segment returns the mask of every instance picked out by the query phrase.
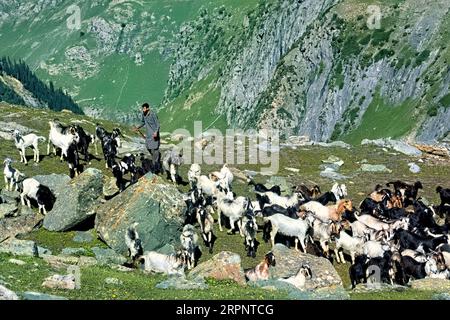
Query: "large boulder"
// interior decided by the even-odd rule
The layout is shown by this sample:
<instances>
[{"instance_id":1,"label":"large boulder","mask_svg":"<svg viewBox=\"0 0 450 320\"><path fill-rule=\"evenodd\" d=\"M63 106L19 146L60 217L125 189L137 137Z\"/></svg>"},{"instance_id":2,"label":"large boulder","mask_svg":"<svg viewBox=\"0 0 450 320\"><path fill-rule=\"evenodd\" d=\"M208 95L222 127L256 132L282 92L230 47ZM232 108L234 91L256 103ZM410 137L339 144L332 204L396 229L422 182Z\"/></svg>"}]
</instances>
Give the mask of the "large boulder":
<instances>
[{"instance_id":1,"label":"large boulder","mask_svg":"<svg viewBox=\"0 0 450 320\"><path fill-rule=\"evenodd\" d=\"M381 138L383 139L378 139L374 140L364 139L362 140L361 145L371 145L369 144L375 145L379 147L385 147L394 149L394 150L409 156L421 156L422 152L418 149L417 148L406 143L402 141L397 140L393 140L389 138Z\"/></svg>"},{"instance_id":2,"label":"large boulder","mask_svg":"<svg viewBox=\"0 0 450 320\"><path fill-rule=\"evenodd\" d=\"M12 238L14 239L9 239L5 241L0 244L0 252L12 254L22 256L29 256L38 257L39 253L37 244L33 241L29 240L21 240Z\"/></svg>"},{"instance_id":3,"label":"large boulder","mask_svg":"<svg viewBox=\"0 0 450 320\"><path fill-rule=\"evenodd\" d=\"M123 192L101 206L97 207L95 226L99 237L118 253L125 254L128 252L124 239L125 233L130 226L135 225L141 239L144 250L156 250L168 244L178 244L182 226L184 213L186 209L182 196L175 186L165 183L162 178L153 175L150 173L143 177L135 184L129 187Z\"/></svg>"},{"instance_id":4,"label":"large boulder","mask_svg":"<svg viewBox=\"0 0 450 320\"><path fill-rule=\"evenodd\" d=\"M23 234L27 233L31 231L40 224L43 219L42 215L34 213L33 211L26 206L21 206L17 217L11 217L3 219L0 219L0 243L4 240L8 238L13 238L19 234Z\"/></svg>"},{"instance_id":5,"label":"large boulder","mask_svg":"<svg viewBox=\"0 0 450 320\"><path fill-rule=\"evenodd\" d=\"M0 300L19 300L19 298L16 293L1 285L0 286Z\"/></svg>"},{"instance_id":6,"label":"large boulder","mask_svg":"<svg viewBox=\"0 0 450 320\"><path fill-rule=\"evenodd\" d=\"M342 280L332 265L330 261L324 258L298 252L281 244L276 244L272 250L276 260L276 266L270 268L270 278L273 279L286 278L296 275L302 265L307 264L311 268L312 274L312 279L305 284L305 289L328 289L330 288L343 289L342 284Z\"/></svg>"},{"instance_id":7,"label":"large boulder","mask_svg":"<svg viewBox=\"0 0 450 320\"><path fill-rule=\"evenodd\" d=\"M231 252L226 251L222 251L211 258L211 259L201 263L192 270L189 275L192 278L200 277L207 278L212 278L218 280L226 280L230 279L235 281L240 284L244 284L246 283L243 269L241 265L241 259L239 255Z\"/></svg>"},{"instance_id":8,"label":"large boulder","mask_svg":"<svg viewBox=\"0 0 450 320\"><path fill-rule=\"evenodd\" d=\"M15 216L17 215L18 207L16 203L1 203L0 206L0 219L11 216Z\"/></svg>"},{"instance_id":9,"label":"large boulder","mask_svg":"<svg viewBox=\"0 0 450 320\"><path fill-rule=\"evenodd\" d=\"M64 174L51 174L49 175L42 175L34 176L33 178L43 185L47 186L58 199L62 194L64 194L67 189L67 186L71 180L69 176Z\"/></svg>"},{"instance_id":10,"label":"large boulder","mask_svg":"<svg viewBox=\"0 0 450 320\"><path fill-rule=\"evenodd\" d=\"M43 227L50 231L66 231L76 226L92 216L95 212L93 208L97 203L97 199L102 196L103 182L103 175L100 170L93 168L89 168L77 177L72 180L61 189L59 194L56 195L57 198L53 208L45 217Z\"/></svg>"}]
</instances>

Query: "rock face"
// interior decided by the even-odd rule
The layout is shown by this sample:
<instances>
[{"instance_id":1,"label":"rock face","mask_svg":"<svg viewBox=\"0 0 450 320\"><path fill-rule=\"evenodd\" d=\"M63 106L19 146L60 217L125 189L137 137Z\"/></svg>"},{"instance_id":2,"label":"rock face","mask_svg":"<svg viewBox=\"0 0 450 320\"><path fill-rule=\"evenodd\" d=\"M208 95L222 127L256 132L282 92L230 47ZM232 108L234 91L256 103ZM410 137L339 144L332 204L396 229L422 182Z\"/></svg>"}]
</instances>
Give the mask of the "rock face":
<instances>
[{"instance_id":1,"label":"rock face","mask_svg":"<svg viewBox=\"0 0 450 320\"><path fill-rule=\"evenodd\" d=\"M103 174L99 169L89 168L87 170L64 186L61 190L52 210L44 217L44 228L50 231L65 231L76 226L90 217L94 212L93 207L96 203L96 200L102 195L103 181Z\"/></svg>"},{"instance_id":2,"label":"rock face","mask_svg":"<svg viewBox=\"0 0 450 320\"><path fill-rule=\"evenodd\" d=\"M224 251L215 255L209 260L201 263L193 269L191 271L189 275L191 277L198 277L211 278L219 280L223 280L230 279L235 281L240 284L244 284L246 283L243 269L241 265L241 259L239 255L231 252Z\"/></svg>"},{"instance_id":3,"label":"rock face","mask_svg":"<svg viewBox=\"0 0 450 320\"><path fill-rule=\"evenodd\" d=\"M4 219L3 218L15 215L18 209L18 206L14 203L3 203L1 204L0 205L0 219Z\"/></svg>"},{"instance_id":4,"label":"rock face","mask_svg":"<svg viewBox=\"0 0 450 320\"><path fill-rule=\"evenodd\" d=\"M270 278L275 280L276 279L290 277L296 275L300 267L304 264L308 264L312 271L312 279L306 282L305 289L311 289L342 288L342 281L330 261L324 258L302 253L292 250L281 244L276 244L272 251L275 256L276 262L276 266L270 268Z\"/></svg>"},{"instance_id":5,"label":"rock face","mask_svg":"<svg viewBox=\"0 0 450 320\"><path fill-rule=\"evenodd\" d=\"M0 300L19 300L19 298L16 293L15 293L12 291L1 285L0 286Z\"/></svg>"},{"instance_id":6,"label":"rock face","mask_svg":"<svg viewBox=\"0 0 450 320\"><path fill-rule=\"evenodd\" d=\"M362 140L361 144L364 145L372 144L381 147L385 147L394 149L394 150L409 156L421 156L422 152L418 149L417 148L406 143L402 141L395 140L389 139L391 138L387 138L385 139L370 140L366 139Z\"/></svg>"},{"instance_id":7,"label":"rock face","mask_svg":"<svg viewBox=\"0 0 450 320\"><path fill-rule=\"evenodd\" d=\"M431 278L424 278L426 279L415 280L411 281L411 288L419 290L429 290L433 291L450 292L450 280Z\"/></svg>"},{"instance_id":8,"label":"rock face","mask_svg":"<svg viewBox=\"0 0 450 320\"><path fill-rule=\"evenodd\" d=\"M147 174L136 183L114 198L98 208L95 223L95 227L100 238L104 240L111 248L122 254L126 254L127 250L124 239L125 232L132 224L137 223L136 229L140 236L144 250L149 251L158 249L167 244L173 244L178 243L185 210L185 204L179 192L174 186L164 183L160 177Z\"/></svg>"}]
</instances>

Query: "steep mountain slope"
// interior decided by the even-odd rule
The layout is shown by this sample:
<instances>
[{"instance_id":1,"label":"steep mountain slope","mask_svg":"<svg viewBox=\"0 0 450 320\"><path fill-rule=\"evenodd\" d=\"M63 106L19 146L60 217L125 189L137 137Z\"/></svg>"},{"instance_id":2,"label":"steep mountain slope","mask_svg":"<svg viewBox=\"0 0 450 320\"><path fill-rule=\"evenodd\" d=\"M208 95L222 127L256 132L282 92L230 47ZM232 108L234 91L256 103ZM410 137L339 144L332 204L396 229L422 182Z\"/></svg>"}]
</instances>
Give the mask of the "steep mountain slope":
<instances>
[{"instance_id":1,"label":"steep mountain slope","mask_svg":"<svg viewBox=\"0 0 450 320\"><path fill-rule=\"evenodd\" d=\"M252 128L274 126L281 129L284 135L305 134L316 140L342 139L357 144L362 138L407 137L428 141L445 137L450 131L449 85L450 78L448 41L450 37L449 1L443 0L303 0L239 1L235 0L199 1L112 1L100 0L80 5L81 26L79 30L67 28L74 11L66 11L74 3L64 0L46 0L32 1L0 0L0 41L7 45L0 48L0 53L25 59L43 79L50 79L66 87L88 114L129 122L136 118L138 105L145 99L160 107L160 116L168 129L183 127L191 128L193 120L203 120L203 126ZM376 25L378 15L380 24Z\"/></svg>"}]
</instances>

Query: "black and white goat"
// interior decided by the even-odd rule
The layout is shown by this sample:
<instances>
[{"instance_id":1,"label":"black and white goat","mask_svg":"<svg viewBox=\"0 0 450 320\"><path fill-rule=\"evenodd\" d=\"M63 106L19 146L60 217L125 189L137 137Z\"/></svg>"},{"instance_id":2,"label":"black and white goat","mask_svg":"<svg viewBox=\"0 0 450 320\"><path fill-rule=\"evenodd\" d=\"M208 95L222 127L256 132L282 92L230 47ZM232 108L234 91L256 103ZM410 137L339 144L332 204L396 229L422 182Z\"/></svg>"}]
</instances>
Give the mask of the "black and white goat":
<instances>
[{"instance_id":1,"label":"black and white goat","mask_svg":"<svg viewBox=\"0 0 450 320\"><path fill-rule=\"evenodd\" d=\"M302 265L296 275L288 278L281 278L277 280L288 283L292 285L301 290L305 289L306 280L308 280L312 278L312 273L311 268L307 265Z\"/></svg>"},{"instance_id":2,"label":"black and white goat","mask_svg":"<svg viewBox=\"0 0 450 320\"><path fill-rule=\"evenodd\" d=\"M112 168L114 164L116 157L118 153L118 148L120 144L120 140L119 138L120 134L120 130L114 129L112 133L107 132L105 129L97 125L96 130L96 136L101 142L102 149L105 161L105 168Z\"/></svg>"},{"instance_id":3,"label":"black and white goat","mask_svg":"<svg viewBox=\"0 0 450 320\"><path fill-rule=\"evenodd\" d=\"M39 141L46 141L45 137L39 136L33 133L23 136L21 134L18 130L14 130L13 135L14 140L16 148L19 150L20 158L20 162L28 163L26 157L26 148L31 147L34 153L33 160L38 164L40 160L39 149Z\"/></svg>"},{"instance_id":4,"label":"black and white goat","mask_svg":"<svg viewBox=\"0 0 450 320\"><path fill-rule=\"evenodd\" d=\"M193 163L193 165L192 163L188 172L188 180L190 184L191 188L195 188L197 185L197 181L198 179L201 175L201 168L199 164Z\"/></svg>"},{"instance_id":5,"label":"black and white goat","mask_svg":"<svg viewBox=\"0 0 450 320\"><path fill-rule=\"evenodd\" d=\"M247 211L249 207L250 203L249 199L245 197L238 197L235 199L231 200L228 198L220 191L217 195L217 209L219 228L221 232L223 231L221 219L222 214L229 218L231 228L228 232L228 234L232 234L235 227L236 222L239 229L240 234L243 238L242 218Z\"/></svg>"},{"instance_id":6,"label":"black and white goat","mask_svg":"<svg viewBox=\"0 0 450 320\"><path fill-rule=\"evenodd\" d=\"M90 164L89 144L93 143L93 136L86 133L83 128L79 125L75 125L73 126L78 135L79 139L76 145L79 152L84 156L84 160L85 162Z\"/></svg>"},{"instance_id":7,"label":"black and white goat","mask_svg":"<svg viewBox=\"0 0 450 320\"><path fill-rule=\"evenodd\" d=\"M439 206L439 212L445 211L444 210L444 206L446 205L450 205L450 189L448 188L444 188L440 186L439 185L436 189L436 192L439 194L441 202Z\"/></svg>"},{"instance_id":8,"label":"black and white goat","mask_svg":"<svg viewBox=\"0 0 450 320\"><path fill-rule=\"evenodd\" d=\"M143 254L142 242L136 229L137 223L136 223L127 229L127 230L125 234L125 242L126 244L128 249L128 253L132 261L135 262L137 258Z\"/></svg>"},{"instance_id":9,"label":"black and white goat","mask_svg":"<svg viewBox=\"0 0 450 320\"><path fill-rule=\"evenodd\" d=\"M14 186L15 186L15 191L19 190L18 189L19 182L24 176L25 175L18 170L12 167L11 162L12 164L12 160L10 158L6 158L3 163L4 163L4 174L5 186L6 190L12 191Z\"/></svg>"},{"instance_id":10,"label":"black and white goat","mask_svg":"<svg viewBox=\"0 0 450 320\"><path fill-rule=\"evenodd\" d=\"M80 161L79 157L78 148L76 144L72 143L69 147L67 151L67 161L69 168L70 174L69 174L71 178L73 178L79 175L81 170L80 167Z\"/></svg>"},{"instance_id":11,"label":"black and white goat","mask_svg":"<svg viewBox=\"0 0 450 320\"><path fill-rule=\"evenodd\" d=\"M135 156L131 154L126 154L119 163L115 162L112 166L112 170L113 174L116 180L116 184L120 192L122 192L125 190L126 182L123 177L129 172L131 176L131 185L137 181L137 167L135 163Z\"/></svg>"},{"instance_id":12,"label":"black and white goat","mask_svg":"<svg viewBox=\"0 0 450 320\"><path fill-rule=\"evenodd\" d=\"M256 183L249 177L247 177L247 178L248 185L250 185L254 187L254 191L257 193L273 192L274 193L280 196L281 195L281 191L280 187L276 185L271 187L272 188L268 188L262 184L258 183Z\"/></svg>"},{"instance_id":13,"label":"black and white goat","mask_svg":"<svg viewBox=\"0 0 450 320\"><path fill-rule=\"evenodd\" d=\"M138 262L144 263L144 270L148 272L163 273L169 275L184 275L185 261L184 254L180 251L174 254L168 255L156 252L157 251L147 251L142 255L137 258Z\"/></svg>"},{"instance_id":14,"label":"black and white goat","mask_svg":"<svg viewBox=\"0 0 450 320\"><path fill-rule=\"evenodd\" d=\"M31 208L31 204L30 199L33 199L37 201L39 210L39 213L47 214L47 211L51 210L55 202L56 198L48 187L39 183L38 181L33 178L26 178L22 183L22 188L20 196L22 205L25 206L25 200L29 208Z\"/></svg>"},{"instance_id":15,"label":"black and white goat","mask_svg":"<svg viewBox=\"0 0 450 320\"><path fill-rule=\"evenodd\" d=\"M256 222L255 216L252 214L246 214L242 220L243 229L244 237L244 242L245 248L247 252L247 256L250 257L254 258L256 257L257 245L256 235L258 230L258 226Z\"/></svg>"},{"instance_id":16,"label":"black and white goat","mask_svg":"<svg viewBox=\"0 0 450 320\"><path fill-rule=\"evenodd\" d=\"M270 267L275 266L276 266L276 260L274 255L271 251L265 255L265 256L263 261L253 268L244 270L246 280L249 281L268 280L270 275L269 271Z\"/></svg>"},{"instance_id":17,"label":"black and white goat","mask_svg":"<svg viewBox=\"0 0 450 320\"><path fill-rule=\"evenodd\" d=\"M201 230L202 237L204 241L205 246L209 248L209 253L212 253L215 239L215 236L213 232L214 219L209 211L203 206L199 206L196 210L196 218Z\"/></svg>"},{"instance_id":18,"label":"black and white goat","mask_svg":"<svg viewBox=\"0 0 450 320\"><path fill-rule=\"evenodd\" d=\"M188 224L183 227L182 232L180 236L180 242L182 247L182 251L185 259L185 264L189 270L196 266L196 255L198 248L198 237L195 231L194 226Z\"/></svg>"},{"instance_id":19,"label":"black and white goat","mask_svg":"<svg viewBox=\"0 0 450 320\"><path fill-rule=\"evenodd\" d=\"M320 203L323 205L325 205L330 202L335 203L347 197L347 188L345 184L338 185L340 184L336 183L332 186L331 191L326 192L316 199L315 200L315 201Z\"/></svg>"}]
</instances>

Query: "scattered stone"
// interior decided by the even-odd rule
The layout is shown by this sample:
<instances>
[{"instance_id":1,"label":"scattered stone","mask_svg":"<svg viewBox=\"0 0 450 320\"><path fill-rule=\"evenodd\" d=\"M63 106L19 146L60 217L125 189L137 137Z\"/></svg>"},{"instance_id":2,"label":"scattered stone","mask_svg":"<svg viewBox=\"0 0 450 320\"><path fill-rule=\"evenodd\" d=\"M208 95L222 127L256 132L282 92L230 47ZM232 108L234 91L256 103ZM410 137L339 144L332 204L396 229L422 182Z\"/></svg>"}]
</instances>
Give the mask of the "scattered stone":
<instances>
[{"instance_id":1,"label":"scattered stone","mask_svg":"<svg viewBox=\"0 0 450 320\"><path fill-rule=\"evenodd\" d=\"M22 266L26 264L27 263L21 260L15 259L9 259L8 262L14 264Z\"/></svg>"},{"instance_id":2,"label":"scattered stone","mask_svg":"<svg viewBox=\"0 0 450 320\"><path fill-rule=\"evenodd\" d=\"M22 294L23 299L26 300L68 300L67 298L60 296L52 295L36 292L27 291Z\"/></svg>"},{"instance_id":3,"label":"scattered stone","mask_svg":"<svg viewBox=\"0 0 450 320\"><path fill-rule=\"evenodd\" d=\"M38 255L38 248L35 242L34 241L26 240L21 240L13 238L14 239L9 239L5 241L0 244L0 252L14 254L14 255L23 256L30 256L37 257Z\"/></svg>"},{"instance_id":4,"label":"scattered stone","mask_svg":"<svg viewBox=\"0 0 450 320\"><path fill-rule=\"evenodd\" d=\"M321 161L324 163L331 164L337 165L335 166L341 167L344 163L345 162L341 159L333 155L331 155L326 159Z\"/></svg>"},{"instance_id":5,"label":"scattered stone","mask_svg":"<svg viewBox=\"0 0 450 320\"><path fill-rule=\"evenodd\" d=\"M127 262L127 259L123 256L117 253L112 249L105 249L97 247L93 247L92 250L95 255L97 261L99 265L109 265L114 264L121 265Z\"/></svg>"},{"instance_id":6,"label":"scattered stone","mask_svg":"<svg viewBox=\"0 0 450 320\"><path fill-rule=\"evenodd\" d=\"M327 143L323 142L313 143L313 145L318 145L322 147L336 147L348 149L351 149L351 145L348 144L342 141L332 141L334 142Z\"/></svg>"},{"instance_id":7,"label":"scattered stone","mask_svg":"<svg viewBox=\"0 0 450 320\"><path fill-rule=\"evenodd\" d=\"M94 238L91 231L84 231L86 232L77 231L73 239L74 242L83 243L88 243L93 241L94 239Z\"/></svg>"},{"instance_id":8,"label":"scattered stone","mask_svg":"<svg viewBox=\"0 0 450 320\"><path fill-rule=\"evenodd\" d=\"M40 256L47 255L51 255L52 253L52 251L46 248L38 246L38 255Z\"/></svg>"},{"instance_id":9,"label":"scattered stone","mask_svg":"<svg viewBox=\"0 0 450 320\"><path fill-rule=\"evenodd\" d=\"M17 204L13 203L1 203L0 206L0 219L11 216L15 216L18 210L18 208Z\"/></svg>"},{"instance_id":10,"label":"scattered stone","mask_svg":"<svg viewBox=\"0 0 450 320\"><path fill-rule=\"evenodd\" d=\"M42 286L52 289L56 289L73 290L76 288L76 282L75 277L73 274L65 275L60 275L56 274L46 278L42 284Z\"/></svg>"},{"instance_id":11,"label":"scattered stone","mask_svg":"<svg viewBox=\"0 0 450 320\"><path fill-rule=\"evenodd\" d=\"M344 180L348 178L348 177L336 172L333 168L327 167L322 171L320 172L320 176L326 178L333 180Z\"/></svg>"},{"instance_id":12,"label":"scattered stone","mask_svg":"<svg viewBox=\"0 0 450 320\"><path fill-rule=\"evenodd\" d=\"M61 255L72 256L76 256L85 255L87 254L87 250L83 248L65 248L61 251Z\"/></svg>"},{"instance_id":13,"label":"scattered stone","mask_svg":"<svg viewBox=\"0 0 450 320\"><path fill-rule=\"evenodd\" d=\"M176 245L179 241L179 236L181 232L184 214L186 206L181 194L176 187L163 181L161 177L153 175L149 173L123 192L98 208L95 223L95 227L100 238L107 243L109 247L124 255L128 252L124 239L125 233L130 226L137 223L136 229L140 236L143 248L146 251L156 250L167 244Z\"/></svg>"},{"instance_id":14,"label":"scattered stone","mask_svg":"<svg viewBox=\"0 0 450 320\"><path fill-rule=\"evenodd\" d=\"M422 153L419 149L404 142L396 140L393 140L389 138L388 138L383 139L371 140L366 139L362 140L361 145L368 145L370 144L375 145L381 147L385 147L393 149L397 151L406 155L413 156L420 156L423 154Z\"/></svg>"},{"instance_id":15,"label":"scattered stone","mask_svg":"<svg viewBox=\"0 0 450 320\"><path fill-rule=\"evenodd\" d=\"M122 285L123 283L122 281L116 278L113 278L109 277L105 279L105 283L111 285Z\"/></svg>"},{"instance_id":16,"label":"scattered stone","mask_svg":"<svg viewBox=\"0 0 450 320\"><path fill-rule=\"evenodd\" d=\"M2 285L0 285L0 300L19 300L19 298L16 293L8 289Z\"/></svg>"},{"instance_id":17,"label":"scattered stone","mask_svg":"<svg viewBox=\"0 0 450 320\"><path fill-rule=\"evenodd\" d=\"M388 169L385 165L378 165L366 164L362 164L360 168L360 171L367 172L373 172L388 173L392 173L392 170Z\"/></svg>"},{"instance_id":18,"label":"scattered stone","mask_svg":"<svg viewBox=\"0 0 450 320\"><path fill-rule=\"evenodd\" d=\"M295 168L285 167L285 170L296 173L299 173L300 171L300 169Z\"/></svg>"},{"instance_id":19,"label":"scattered stone","mask_svg":"<svg viewBox=\"0 0 450 320\"><path fill-rule=\"evenodd\" d=\"M417 164L413 163L408 163L409 168L410 172L415 173L419 173L421 170L419 166Z\"/></svg>"},{"instance_id":20,"label":"scattered stone","mask_svg":"<svg viewBox=\"0 0 450 320\"><path fill-rule=\"evenodd\" d=\"M428 278L418 280L414 280L410 282L411 286L412 289L423 290L428 290L446 292L446 293L450 292L450 280L446 279Z\"/></svg>"},{"instance_id":21,"label":"scattered stone","mask_svg":"<svg viewBox=\"0 0 450 320\"><path fill-rule=\"evenodd\" d=\"M103 194L103 174L100 170L93 168L89 168L77 177L71 180L57 199L52 210L45 216L43 227L50 231L65 231L74 227L87 219L95 213L93 209L97 199Z\"/></svg>"},{"instance_id":22,"label":"scattered stone","mask_svg":"<svg viewBox=\"0 0 450 320\"><path fill-rule=\"evenodd\" d=\"M42 256L43 260L45 261L51 266L58 269L61 268L66 268L70 266L71 265L77 265L79 261L80 260L76 257L70 256L59 256L49 255L46 255Z\"/></svg>"},{"instance_id":23,"label":"scattered stone","mask_svg":"<svg viewBox=\"0 0 450 320\"><path fill-rule=\"evenodd\" d=\"M198 277L209 278L220 280L230 279L235 281L240 284L244 285L246 284L245 277L243 269L241 265L241 259L239 255L231 252L223 251L213 256L210 260L209 260L199 264L195 268L191 270L190 275L189 273L190 278L194 278Z\"/></svg>"},{"instance_id":24,"label":"scattered stone","mask_svg":"<svg viewBox=\"0 0 450 320\"><path fill-rule=\"evenodd\" d=\"M165 280L157 284L155 287L160 289L164 289L187 290L201 290L208 289L208 286L205 281L203 277L196 277L192 279L187 279L184 274L179 276L172 276Z\"/></svg>"}]
</instances>

